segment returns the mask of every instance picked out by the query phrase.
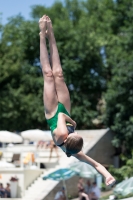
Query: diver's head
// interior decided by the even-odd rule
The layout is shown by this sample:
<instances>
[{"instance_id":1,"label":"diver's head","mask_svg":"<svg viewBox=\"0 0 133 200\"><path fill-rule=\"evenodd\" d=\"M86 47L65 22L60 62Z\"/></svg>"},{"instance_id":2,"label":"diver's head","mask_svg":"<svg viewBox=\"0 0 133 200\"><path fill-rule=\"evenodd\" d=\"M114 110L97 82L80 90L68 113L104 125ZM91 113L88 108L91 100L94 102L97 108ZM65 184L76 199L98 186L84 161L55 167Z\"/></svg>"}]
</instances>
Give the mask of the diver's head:
<instances>
[{"instance_id":1,"label":"diver's head","mask_svg":"<svg viewBox=\"0 0 133 200\"><path fill-rule=\"evenodd\" d=\"M76 154L82 150L83 144L83 139L79 134L78 136L77 132L75 132L73 133L68 135L67 139L64 141L64 145L66 149L66 153L67 157L69 157L73 154Z\"/></svg>"}]
</instances>

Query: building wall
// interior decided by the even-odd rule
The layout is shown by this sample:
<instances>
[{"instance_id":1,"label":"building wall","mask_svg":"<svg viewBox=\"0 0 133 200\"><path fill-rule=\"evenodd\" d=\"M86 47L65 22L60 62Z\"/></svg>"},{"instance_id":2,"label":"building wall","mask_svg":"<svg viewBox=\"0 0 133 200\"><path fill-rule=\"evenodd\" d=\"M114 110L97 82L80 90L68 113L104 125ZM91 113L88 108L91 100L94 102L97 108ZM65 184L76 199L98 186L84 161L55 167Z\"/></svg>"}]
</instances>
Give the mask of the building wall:
<instances>
[{"instance_id":1,"label":"building wall","mask_svg":"<svg viewBox=\"0 0 133 200\"><path fill-rule=\"evenodd\" d=\"M106 166L113 165L114 163L113 155L115 151L115 150L111 142L113 138L113 133L110 131L108 131L93 147L87 154L87 155L91 157L98 162Z\"/></svg>"},{"instance_id":2,"label":"building wall","mask_svg":"<svg viewBox=\"0 0 133 200\"><path fill-rule=\"evenodd\" d=\"M70 179L65 181L66 185L67 191L68 196L75 197L73 198L77 197L78 193L77 185L79 177L77 176L75 176ZM55 195L61 188L63 186L63 182L61 180L56 187L43 199L46 200L53 200L55 196Z\"/></svg>"},{"instance_id":3,"label":"building wall","mask_svg":"<svg viewBox=\"0 0 133 200\"><path fill-rule=\"evenodd\" d=\"M6 185L6 183L10 183L10 178L12 177L16 177L18 178L17 191L17 198L21 197L23 196L24 188L24 178L23 171L21 170L17 171L19 170L14 171L14 169L12 170L13 169L10 169L6 170L0 170L0 173L1 177L0 182L3 183L4 188Z\"/></svg>"},{"instance_id":4,"label":"building wall","mask_svg":"<svg viewBox=\"0 0 133 200\"><path fill-rule=\"evenodd\" d=\"M31 184L31 182L32 184L34 180L38 178L39 174L40 176L42 172L43 171L39 169L33 170L35 169L25 169L24 172L24 178L25 176L24 183L24 189L26 190Z\"/></svg>"},{"instance_id":5,"label":"building wall","mask_svg":"<svg viewBox=\"0 0 133 200\"><path fill-rule=\"evenodd\" d=\"M10 178L12 177L16 177L18 178L17 193L17 198L19 198L23 196L24 194L25 189L40 175L41 175L42 171L43 170L37 169L33 169L35 170L29 169L21 169L11 168L13 169L7 168L9 169L0 169L0 182L3 183L4 188L6 185L6 183L10 183Z\"/></svg>"}]
</instances>

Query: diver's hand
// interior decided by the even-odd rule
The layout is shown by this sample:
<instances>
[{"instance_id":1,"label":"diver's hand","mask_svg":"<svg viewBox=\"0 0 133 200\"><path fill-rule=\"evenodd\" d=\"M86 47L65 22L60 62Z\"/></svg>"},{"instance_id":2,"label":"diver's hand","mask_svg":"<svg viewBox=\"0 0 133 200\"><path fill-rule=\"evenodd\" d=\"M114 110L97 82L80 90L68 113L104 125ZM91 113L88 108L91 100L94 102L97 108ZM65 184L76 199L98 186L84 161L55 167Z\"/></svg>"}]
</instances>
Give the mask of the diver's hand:
<instances>
[{"instance_id":1,"label":"diver's hand","mask_svg":"<svg viewBox=\"0 0 133 200\"><path fill-rule=\"evenodd\" d=\"M74 127L75 129L77 125L75 121L73 119L73 124L72 124Z\"/></svg>"},{"instance_id":2,"label":"diver's hand","mask_svg":"<svg viewBox=\"0 0 133 200\"><path fill-rule=\"evenodd\" d=\"M116 181L114 177L110 175L111 176L106 177L106 178L105 182L107 186L109 185L113 185L115 182Z\"/></svg>"}]
</instances>

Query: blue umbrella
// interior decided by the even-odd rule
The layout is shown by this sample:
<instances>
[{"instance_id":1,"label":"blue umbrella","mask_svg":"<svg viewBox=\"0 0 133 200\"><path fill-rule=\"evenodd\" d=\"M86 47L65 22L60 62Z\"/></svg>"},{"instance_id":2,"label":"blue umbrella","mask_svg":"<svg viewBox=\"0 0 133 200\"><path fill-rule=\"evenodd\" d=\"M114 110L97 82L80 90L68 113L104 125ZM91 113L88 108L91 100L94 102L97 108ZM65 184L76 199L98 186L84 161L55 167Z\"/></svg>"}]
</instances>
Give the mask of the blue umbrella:
<instances>
[{"instance_id":1,"label":"blue umbrella","mask_svg":"<svg viewBox=\"0 0 133 200\"><path fill-rule=\"evenodd\" d=\"M65 189L66 195L67 198L67 191L65 181L66 180L72 177L78 173L74 171L69 168L61 168L43 177L43 180L50 179L58 181L62 180L63 181L63 185Z\"/></svg>"},{"instance_id":2,"label":"blue umbrella","mask_svg":"<svg viewBox=\"0 0 133 200\"><path fill-rule=\"evenodd\" d=\"M68 168L61 168L51 173L46 176L43 177L43 180L50 179L59 181L64 179L65 180L69 179L70 178L76 174L78 174L72 170Z\"/></svg>"}]
</instances>

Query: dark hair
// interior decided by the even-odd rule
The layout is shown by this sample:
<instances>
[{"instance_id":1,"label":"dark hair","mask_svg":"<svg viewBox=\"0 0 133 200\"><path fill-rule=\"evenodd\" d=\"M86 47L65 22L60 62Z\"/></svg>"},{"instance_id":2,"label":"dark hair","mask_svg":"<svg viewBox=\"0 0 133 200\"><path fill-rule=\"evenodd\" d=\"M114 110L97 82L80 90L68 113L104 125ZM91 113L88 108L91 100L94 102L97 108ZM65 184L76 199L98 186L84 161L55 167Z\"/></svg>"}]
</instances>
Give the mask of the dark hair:
<instances>
[{"instance_id":1,"label":"dark hair","mask_svg":"<svg viewBox=\"0 0 133 200\"><path fill-rule=\"evenodd\" d=\"M64 145L65 145L66 149L66 153L67 157L69 157L73 154L75 154L81 151L81 150L83 146L83 138L81 137L76 137L72 135L71 137L68 137Z\"/></svg>"}]
</instances>

